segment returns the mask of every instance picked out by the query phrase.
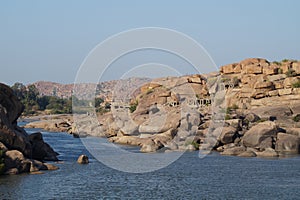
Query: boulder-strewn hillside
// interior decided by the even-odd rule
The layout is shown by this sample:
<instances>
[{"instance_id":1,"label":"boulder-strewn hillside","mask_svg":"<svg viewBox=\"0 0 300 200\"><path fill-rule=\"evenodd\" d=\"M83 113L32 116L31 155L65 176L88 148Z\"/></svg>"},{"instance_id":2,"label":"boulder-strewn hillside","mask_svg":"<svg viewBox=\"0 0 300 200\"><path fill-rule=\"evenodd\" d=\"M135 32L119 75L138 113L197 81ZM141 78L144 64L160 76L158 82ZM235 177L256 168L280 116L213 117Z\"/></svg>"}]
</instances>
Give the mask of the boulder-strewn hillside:
<instances>
[{"instance_id":1,"label":"boulder-strewn hillside","mask_svg":"<svg viewBox=\"0 0 300 200\"><path fill-rule=\"evenodd\" d=\"M147 152L177 150L207 150L214 149L225 155L254 156L277 156L285 154L299 154L300 120L300 62L296 61L270 62L264 59L254 58L244 60L238 63L222 66L220 72L203 75L196 75L177 77L169 77L156 79L143 85L133 92L130 91L127 95L115 89L112 98L111 112L99 116L99 124L88 125L93 117L82 115L75 116L76 123L70 123L71 130L86 134L108 137L110 141L123 144L140 145L142 152Z\"/></svg>"},{"instance_id":2,"label":"boulder-strewn hillside","mask_svg":"<svg viewBox=\"0 0 300 200\"><path fill-rule=\"evenodd\" d=\"M43 161L57 161L57 155L51 147L46 143L43 140L41 133L27 134L24 129L17 125L17 119L21 114L23 110L23 106L17 98L10 87L0 83L0 174L4 173L9 174L16 174L24 172L34 172L40 170L54 169L56 167L46 163L43 163Z\"/></svg>"},{"instance_id":3,"label":"boulder-strewn hillside","mask_svg":"<svg viewBox=\"0 0 300 200\"><path fill-rule=\"evenodd\" d=\"M74 84L63 84L52 82L41 81L33 83L39 92L40 96L56 96L62 98L69 98L72 96L73 92ZM103 98L104 99L111 100L112 96L112 90L113 92L115 86L119 84L123 81L124 83L124 80L114 80L110 81L107 81L98 83L97 86L97 94L96 92L97 97ZM78 93L82 94L82 96L85 96L86 91L90 91L92 89L96 87L96 85L91 83L81 83L80 86L77 86ZM150 81L150 79L144 78L128 78L130 79L126 79L126 83L128 83L132 85L138 85L148 81ZM125 87L122 89L131 89Z\"/></svg>"}]
</instances>

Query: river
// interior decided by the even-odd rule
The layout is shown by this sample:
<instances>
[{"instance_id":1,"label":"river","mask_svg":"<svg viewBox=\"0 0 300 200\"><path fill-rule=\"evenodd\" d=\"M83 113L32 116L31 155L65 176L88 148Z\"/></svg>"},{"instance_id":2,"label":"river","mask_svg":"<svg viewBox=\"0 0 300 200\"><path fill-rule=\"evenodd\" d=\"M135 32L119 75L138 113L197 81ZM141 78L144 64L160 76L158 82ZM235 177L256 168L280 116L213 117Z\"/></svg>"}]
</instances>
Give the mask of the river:
<instances>
[{"instance_id":1,"label":"river","mask_svg":"<svg viewBox=\"0 0 300 200\"><path fill-rule=\"evenodd\" d=\"M220 156L217 152L200 159L197 152L187 152L174 162L165 168L153 172L137 174L122 172L109 168L92 157L79 139L74 138L66 133L53 133L43 132L44 140L50 144L60 154L59 158L64 162L56 165L61 169L54 171L45 171L44 174L36 175L31 175L25 174L13 176L2 176L0 179L0 199L173 199L291 199L300 199L300 156L280 159L244 158L227 156ZM90 158L90 163L87 165L81 165L76 163L77 157L81 154L87 154Z\"/></svg>"}]
</instances>

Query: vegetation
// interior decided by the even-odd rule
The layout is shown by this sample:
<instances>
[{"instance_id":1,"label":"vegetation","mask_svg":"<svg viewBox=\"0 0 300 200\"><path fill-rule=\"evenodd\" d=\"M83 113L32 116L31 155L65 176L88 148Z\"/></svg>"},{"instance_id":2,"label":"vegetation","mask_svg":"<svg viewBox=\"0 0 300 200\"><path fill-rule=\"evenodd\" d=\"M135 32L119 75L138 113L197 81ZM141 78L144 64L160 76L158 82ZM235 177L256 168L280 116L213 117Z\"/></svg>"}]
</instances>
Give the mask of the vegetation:
<instances>
[{"instance_id":1,"label":"vegetation","mask_svg":"<svg viewBox=\"0 0 300 200\"><path fill-rule=\"evenodd\" d=\"M4 151L2 150L0 150L0 175L4 173L5 168L4 159Z\"/></svg>"},{"instance_id":2,"label":"vegetation","mask_svg":"<svg viewBox=\"0 0 300 200\"><path fill-rule=\"evenodd\" d=\"M289 62L289 60L287 59L283 59L282 62Z\"/></svg>"},{"instance_id":3,"label":"vegetation","mask_svg":"<svg viewBox=\"0 0 300 200\"><path fill-rule=\"evenodd\" d=\"M275 64L279 66L283 65L280 63L282 62L274 61L273 61L273 64Z\"/></svg>"},{"instance_id":4,"label":"vegetation","mask_svg":"<svg viewBox=\"0 0 300 200\"><path fill-rule=\"evenodd\" d=\"M194 146L195 149L199 149L200 144L195 141L186 141L185 146L191 145Z\"/></svg>"},{"instance_id":5,"label":"vegetation","mask_svg":"<svg viewBox=\"0 0 300 200\"><path fill-rule=\"evenodd\" d=\"M129 109L132 114L136 109L138 105L138 101L137 100L132 104L130 105Z\"/></svg>"},{"instance_id":6,"label":"vegetation","mask_svg":"<svg viewBox=\"0 0 300 200\"><path fill-rule=\"evenodd\" d=\"M300 80L299 80L291 85L293 86L291 87L296 88L300 88Z\"/></svg>"},{"instance_id":7,"label":"vegetation","mask_svg":"<svg viewBox=\"0 0 300 200\"><path fill-rule=\"evenodd\" d=\"M26 86L21 83L15 83L11 88L22 103L24 105L24 109L23 114L26 115L30 115L35 114L39 111L42 111L49 110L51 114L71 113L72 111L72 100L71 98L67 99L63 99L55 96L40 96L38 91L35 85L30 85L26 87Z\"/></svg>"},{"instance_id":8,"label":"vegetation","mask_svg":"<svg viewBox=\"0 0 300 200\"><path fill-rule=\"evenodd\" d=\"M289 68L287 72L286 73L287 77L293 77L297 75L295 71L294 70L290 68L290 70Z\"/></svg>"},{"instance_id":9,"label":"vegetation","mask_svg":"<svg viewBox=\"0 0 300 200\"><path fill-rule=\"evenodd\" d=\"M300 121L300 114L297 114L297 115L293 117L293 121L298 122Z\"/></svg>"},{"instance_id":10,"label":"vegetation","mask_svg":"<svg viewBox=\"0 0 300 200\"><path fill-rule=\"evenodd\" d=\"M279 68L278 70L278 74L283 74L283 69Z\"/></svg>"}]
</instances>

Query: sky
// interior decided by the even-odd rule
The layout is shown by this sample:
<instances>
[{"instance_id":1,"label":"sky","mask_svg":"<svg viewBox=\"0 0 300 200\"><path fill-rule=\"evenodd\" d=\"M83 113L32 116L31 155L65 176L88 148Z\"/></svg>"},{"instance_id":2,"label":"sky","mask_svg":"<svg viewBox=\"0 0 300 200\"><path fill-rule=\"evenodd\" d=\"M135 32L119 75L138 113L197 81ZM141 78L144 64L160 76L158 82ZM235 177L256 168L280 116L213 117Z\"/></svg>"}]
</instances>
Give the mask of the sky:
<instances>
[{"instance_id":1,"label":"sky","mask_svg":"<svg viewBox=\"0 0 300 200\"><path fill-rule=\"evenodd\" d=\"M300 60L300 14L299 10L300 0L253 0L249 1L231 0L191 0L187 1L177 0L154 0L148 1L134 0L118 1L114 0L106 1L89 0L85 1L73 0L50 0L46 1L32 0L21 1L9 0L0 0L0 82L11 85L16 82L31 83L41 80L63 83L73 83L80 67L89 54L98 44L111 36L127 30L145 27L159 27L176 30L185 34L197 41L206 50L217 66L238 62L246 58L255 57L265 58L270 61L281 60L287 58ZM105 80L114 79L127 75L126 71L121 74L117 74L122 65L132 65L147 66L147 62L155 62L141 57L160 57L160 64L156 68L163 67L166 60L171 59L170 65L179 65L180 62L170 56L148 51L141 56L138 54L130 59L125 59L109 73L105 74ZM189 68L181 70L186 74L195 73ZM132 62L133 59L141 59L137 62ZM173 70L171 74L178 73Z\"/></svg>"}]
</instances>

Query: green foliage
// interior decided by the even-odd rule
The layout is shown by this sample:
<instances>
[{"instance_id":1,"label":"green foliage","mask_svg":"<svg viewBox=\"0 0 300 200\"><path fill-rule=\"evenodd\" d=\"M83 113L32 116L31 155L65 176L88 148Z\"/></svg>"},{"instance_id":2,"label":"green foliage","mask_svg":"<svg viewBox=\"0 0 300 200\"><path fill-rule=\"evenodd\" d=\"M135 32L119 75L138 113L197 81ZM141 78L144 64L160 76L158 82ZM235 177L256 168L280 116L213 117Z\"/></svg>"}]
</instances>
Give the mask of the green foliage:
<instances>
[{"instance_id":1,"label":"green foliage","mask_svg":"<svg viewBox=\"0 0 300 200\"><path fill-rule=\"evenodd\" d=\"M295 71L294 70L290 68L290 70L289 68L287 72L286 73L287 77L293 77L297 75Z\"/></svg>"},{"instance_id":2,"label":"green foliage","mask_svg":"<svg viewBox=\"0 0 300 200\"><path fill-rule=\"evenodd\" d=\"M300 88L300 80L299 80L291 85L293 86L291 87L296 88Z\"/></svg>"},{"instance_id":3,"label":"green foliage","mask_svg":"<svg viewBox=\"0 0 300 200\"><path fill-rule=\"evenodd\" d=\"M152 89L148 89L146 92L147 95L153 93L155 91Z\"/></svg>"},{"instance_id":4,"label":"green foliage","mask_svg":"<svg viewBox=\"0 0 300 200\"><path fill-rule=\"evenodd\" d=\"M135 101L135 103L131 104L129 108L130 112L133 113L136 109L138 105L138 101Z\"/></svg>"},{"instance_id":5,"label":"green foliage","mask_svg":"<svg viewBox=\"0 0 300 200\"><path fill-rule=\"evenodd\" d=\"M228 114L226 114L225 119L226 120L230 120L231 118L232 117Z\"/></svg>"},{"instance_id":6,"label":"green foliage","mask_svg":"<svg viewBox=\"0 0 300 200\"><path fill-rule=\"evenodd\" d=\"M286 59L283 59L282 62L288 62L290 60Z\"/></svg>"},{"instance_id":7,"label":"green foliage","mask_svg":"<svg viewBox=\"0 0 300 200\"><path fill-rule=\"evenodd\" d=\"M95 98L95 105L96 109L97 107L101 107L99 106L105 101L101 98Z\"/></svg>"},{"instance_id":8,"label":"green foliage","mask_svg":"<svg viewBox=\"0 0 300 200\"><path fill-rule=\"evenodd\" d=\"M283 74L283 69L279 68L278 70L278 74Z\"/></svg>"},{"instance_id":9,"label":"green foliage","mask_svg":"<svg viewBox=\"0 0 300 200\"><path fill-rule=\"evenodd\" d=\"M193 145L195 149L199 149L200 144L199 144L195 141L188 141L184 144L186 145L184 146Z\"/></svg>"},{"instance_id":10,"label":"green foliage","mask_svg":"<svg viewBox=\"0 0 300 200\"><path fill-rule=\"evenodd\" d=\"M226 114L230 114L232 112L230 111L237 110L239 108L236 104L232 104L234 105L227 107L226 112Z\"/></svg>"},{"instance_id":11,"label":"green foliage","mask_svg":"<svg viewBox=\"0 0 300 200\"><path fill-rule=\"evenodd\" d=\"M293 117L293 121L298 122L300 121L300 114L297 114L297 115Z\"/></svg>"},{"instance_id":12,"label":"green foliage","mask_svg":"<svg viewBox=\"0 0 300 200\"><path fill-rule=\"evenodd\" d=\"M273 64L275 64L279 66L283 65L280 63L282 62L274 61L273 61Z\"/></svg>"},{"instance_id":13,"label":"green foliage","mask_svg":"<svg viewBox=\"0 0 300 200\"><path fill-rule=\"evenodd\" d=\"M234 86L238 86L240 81L238 77L234 76L236 77L233 77L232 82Z\"/></svg>"},{"instance_id":14,"label":"green foliage","mask_svg":"<svg viewBox=\"0 0 300 200\"><path fill-rule=\"evenodd\" d=\"M71 98L69 99L64 99L54 96L40 96L38 91L35 85L24 86L22 83L15 83L11 88L24 106L24 109L23 114L27 115L31 115L36 113L39 111L43 111L46 109L50 109L52 114L71 113L72 111L72 102Z\"/></svg>"}]
</instances>

